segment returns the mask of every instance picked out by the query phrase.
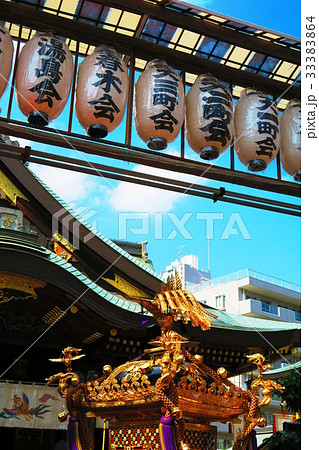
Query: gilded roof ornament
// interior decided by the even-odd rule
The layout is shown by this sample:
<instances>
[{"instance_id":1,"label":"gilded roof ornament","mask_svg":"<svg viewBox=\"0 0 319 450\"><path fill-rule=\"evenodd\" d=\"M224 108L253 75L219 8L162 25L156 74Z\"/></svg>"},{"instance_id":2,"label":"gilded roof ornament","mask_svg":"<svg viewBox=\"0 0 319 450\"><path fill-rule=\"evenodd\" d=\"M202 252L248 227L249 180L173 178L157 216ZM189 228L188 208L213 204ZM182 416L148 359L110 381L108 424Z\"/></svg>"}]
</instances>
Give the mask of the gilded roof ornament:
<instances>
[{"instance_id":1,"label":"gilded roof ornament","mask_svg":"<svg viewBox=\"0 0 319 450\"><path fill-rule=\"evenodd\" d=\"M59 373L47 379L48 383L59 381L58 391L66 398L71 423L79 423L83 444L82 449L93 450L94 443L86 422L82 419L84 413L87 417L114 418L110 425L114 429L124 422L128 428L133 422L138 424L139 429L143 429L145 423L151 419L157 426L158 433L157 437L162 448L169 448L173 450L192 450L192 440L187 440L187 427L206 426L213 422L236 421L240 415L245 414L245 423L242 431L234 445L233 450L246 450L254 427L267 425L265 419L261 417L260 407L269 404L271 389L281 389L280 385L271 381L262 380L262 373L269 368L269 364L265 364L265 358L259 354L249 355L249 361L257 365L260 377L252 383L252 390L243 390L228 379L226 371L222 366L216 371L205 365L200 355L193 355L184 348L190 341L171 329L175 320L182 319L186 324L189 320L193 326L199 326L204 330L210 327L211 315L199 303L192 294L182 288L178 273L173 277L169 277L161 292L152 299L128 297L128 299L139 303L153 314L161 328L161 335L151 341L152 348L144 350L144 354L112 370L111 366L104 366L101 378L85 383L80 383L77 375L71 372L71 362L83 356L79 354L81 350L68 347L63 350L61 358L54 360L64 362L67 368L67 374ZM61 414L58 420L66 420L65 414ZM258 395L262 386L262 400Z\"/></svg>"}]
</instances>

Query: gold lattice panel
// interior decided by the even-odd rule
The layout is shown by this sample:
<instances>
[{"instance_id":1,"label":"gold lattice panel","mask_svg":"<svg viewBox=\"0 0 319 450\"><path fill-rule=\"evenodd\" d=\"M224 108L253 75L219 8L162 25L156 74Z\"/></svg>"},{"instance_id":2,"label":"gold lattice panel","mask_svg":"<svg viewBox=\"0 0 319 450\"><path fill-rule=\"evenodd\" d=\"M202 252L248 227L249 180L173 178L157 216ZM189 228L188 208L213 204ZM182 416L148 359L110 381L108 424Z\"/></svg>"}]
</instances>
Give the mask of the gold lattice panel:
<instances>
[{"instance_id":1,"label":"gold lattice panel","mask_svg":"<svg viewBox=\"0 0 319 450\"><path fill-rule=\"evenodd\" d=\"M217 449L217 436L216 427L200 425L192 424L186 424L186 428L184 434L184 438L185 442L191 450L201 450L206 449L213 450Z\"/></svg>"},{"instance_id":2,"label":"gold lattice panel","mask_svg":"<svg viewBox=\"0 0 319 450\"><path fill-rule=\"evenodd\" d=\"M109 438L112 450L133 450L160 449L159 432L158 423L150 423L142 422L141 424L132 426L122 426L118 428L111 428ZM202 449L216 450L217 446L217 428L214 426L190 423L186 423L185 428L184 437L185 443L189 446L190 450L204 450Z\"/></svg>"},{"instance_id":3,"label":"gold lattice panel","mask_svg":"<svg viewBox=\"0 0 319 450\"><path fill-rule=\"evenodd\" d=\"M124 427L110 430L110 440L111 448L115 450L122 450L130 448L130 450L151 449L160 449L159 438L159 431L158 424L153 424L144 423L140 426Z\"/></svg>"}]
</instances>

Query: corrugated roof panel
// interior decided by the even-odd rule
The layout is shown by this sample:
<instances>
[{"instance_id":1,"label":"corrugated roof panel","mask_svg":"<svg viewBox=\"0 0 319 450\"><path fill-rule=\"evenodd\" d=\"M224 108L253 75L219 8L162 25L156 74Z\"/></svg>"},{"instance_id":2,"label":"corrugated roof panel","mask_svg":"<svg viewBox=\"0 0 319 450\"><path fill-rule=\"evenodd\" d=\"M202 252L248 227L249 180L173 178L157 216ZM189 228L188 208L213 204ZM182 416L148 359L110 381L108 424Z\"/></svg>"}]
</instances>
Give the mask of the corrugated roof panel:
<instances>
[{"instance_id":1,"label":"corrugated roof panel","mask_svg":"<svg viewBox=\"0 0 319 450\"><path fill-rule=\"evenodd\" d=\"M218 16L212 15L208 16L207 19L221 23L227 22L226 21L226 19L224 19Z\"/></svg>"},{"instance_id":2,"label":"corrugated roof panel","mask_svg":"<svg viewBox=\"0 0 319 450\"><path fill-rule=\"evenodd\" d=\"M128 29L133 30L135 31L139 23L140 18L141 16L137 14L132 13L125 11L124 12L119 23L119 26Z\"/></svg>"},{"instance_id":3,"label":"corrugated roof panel","mask_svg":"<svg viewBox=\"0 0 319 450\"><path fill-rule=\"evenodd\" d=\"M227 52L231 46L231 44L220 41L219 41L216 46L214 50L213 54L209 59L219 62L222 60Z\"/></svg>"},{"instance_id":4,"label":"corrugated roof panel","mask_svg":"<svg viewBox=\"0 0 319 450\"><path fill-rule=\"evenodd\" d=\"M280 35L278 35L271 33L263 33L263 37L269 38L273 40L275 39L279 39L280 37Z\"/></svg>"},{"instance_id":5,"label":"corrugated roof panel","mask_svg":"<svg viewBox=\"0 0 319 450\"><path fill-rule=\"evenodd\" d=\"M241 29L245 27L245 25L241 23L231 21L227 21L227 25L233 27L237 29Z\"/></svg>"},{"instance_id":6,"label":"corrugated roof panel","mask_svg":"<svg viewBox=\"0 0 319 450\"><path fill-rule=\"evenodd\" d=\"M217 41L216 39L208 38L209 37L204 37L204 38L200 44L197 51L196 50L195 55L201 56L204 54L206 57L210 54L214 47Z\"/></svg>"},{"instance_id":7,"label":"corrugated roof panel","mask_svg":"<svg viewBox=\"0 0 319 450\"><path fill-rule=\"evenodd\" d=\"M74 16L77 6L78 6L78 2L71 2L68 0L62 0L60 11L59 15L63 17L70 18L70 15Z\"/></svg>"},{"instance_id":8,"label":"corrugated roof panel","mask_svg":"<svg viewBox=\"0 0 319 450\"><path fill-rule=\"evenodd\" d=\"M153 37L143 34L141 37L142 39L150 42L155 43L157 42L157 38Z\"/></svg>"},{"instance_id":9,"label":"corrugated roof panel","mask_svg":"<svg viewBox=\"0 0 319 450\"><path fill-rule=\"evenodd\" d=\"M290 100L282 99L281 99L278 104L278 106L277 104L278 109L285 109L289 101Z\"/></svg>"},{"instance_id":10,"label":"corrugated roof panel","mask_svg":"<svg viewBox=\"0 0 319 450\"><path fill-rule=\"evenodd\" d=\"M113 25L118 25L119 20L122 13L122 11L118 9L114 8L110 8L106 20L106 24Z\"/></svg>"},{"instance_id":11,"label":"corrugated roof panel","mask_svg":"<svg viewBox=\"0 0 319 450\"><path fill-rule=\"evenodd\" d=\"M177 9L181 11L185 11L190 9L189 6L178 3L173 2L168 5L168 7L171 9Z\"/></svg>"},{"instance_id":12,"label":"corrugated roof panel","mask_svg":"<svg viewBox=\"0 0 319 450\"><path fill-rule=\"evenodd\" d=\"M105 7L102 5L97 4L93 2L87 1L79 1L75 13L74 19L78 18L79 21L81 21L95 25L99 22L104 22L107 16L110 7Z\"/></svg>"},{"instance_id":13,"label":"corrugated roof panel","mask_svg":"<svg viewBox=\"0 0 319 450\"><path fill-rule=\"evenodd\" d=\"M241 65L240 63L236 63L229 60L225 62L224 63L224 64L228 66L228 67L237 68L235 69L240 69ZM223 60L222 62L223 64Z\"/></svg>"},{"instance_id":14,"label":"corrugated roof panel","mask_svg":"<svg viewBox=\"0 0 319 450\"><path fill-rule=\"evenodd\" d=\"M265 55L258 53L254 53L252 57L249 61L249 67L246 67L245 70L247 71L256 72L256 69L259 69L261 65L265 59Z\"/></svg>"},{"instance_id":15,"label":"corrugated roof panel","mask_svg":"<svg viewBox=\"0 0 319 450\"><path fill-rule=\"evenodd\" d=\"M195 81L198 75L189 73L186 73L185 75L185 79L186 83L193 84Z\"/></svg>"},{"instance_id":16,"label":"corrugated roof panel","mask_svg":"<svg viewBox=\"0 0 319 450\"><path fill-rule=\"evenodd\" d=\"M45 11L47 12L54 13L53 11L50 11L51 9L56 10L58 9L60 2L60 0L46 0L44 6ZM48 7L48 11L47 9Z\"/></svg>"},{"instance_id":17,"label":"corrugated roof panel","mask_svg":"<svg viewBox=\"0 0 319 450\"><path fill-rule=\"evenodd\" d=\"M174 45L178 40L183 30L174 26L170 25L165 25L164 29L160 38L159 42L161 45L165 45L170 47L174 47Z\"/></svg>"},{"instance_id":18,"label":"corrugated roof panel","mask_svg":"<svg viewBox=\"0 0 319 450\"><path fill-rule=\"evenodd\" d=\"M132 37L134 36L134 31L129 30L121 28L117 28L116 31L118 33Z\"/></svg>"},{"instance_id":19,"label":"corrugated roof panel","mask_svg":"<svg viewBox=\"0 0 319 450\"><path fill-rule=\"evenodd\" d=\"M146 23L143 30L142 35L143 38L145 38L144 34L146 34L155 38L159 38L165 25L163 22L150 18L149 18Z\"/></svg>"},{"instance_id":20,"label":"corrugated roof panel","mask_svg":"<svg viewBox=\"0 0 319 450\"><path fill-rule=\"evenodd\" d=\"M231 54L231 55L229 58L230 61L233 62L241 64L245 61L246 57L251 53L251 51L238 46L236 47L235 47Z\"/></svg>"},{"instance_id":21,"label":"corrugated roof panel","mask_svg":"<svg viewBox=\"0 0 319 450\"><path fill-rule=\"evenodd\" d=\"M259 73L262 75L269 76L273 71L278 64L279 63L279 59L271 57L267 57L267 58L262 65L258 70L257 73Z\"/></svg>"},{"instance_id":22,"label":"corrugated roof panel","mask_svg":"<svg viewBox=\"0 0 319 450\"><path fill-rule=\"evenodd\" d=\"M250 33L255 33L261 31L257 29L252 27L245 27L245 30L243 31Z\"/></svg>"},{"instance_id":23,"label":"corrugated roof panel","mask_svg":"<svg viewBox=\"0 0 319 450\"><path fill-rule=\"evenodd\" d=\"M189 48L193 49L197 43L200 37L200 34L196 33L186 30L184 30L179 40L179 45Z\"/></svg>"},{"instance_id":24,"label":"corrugated roof panel","mask_svg":"<svg viewBox=\"0 0 319 450\"><path fill-rule=\"evenodd\" d=\"M241 94L241 92L246 88L239 86L234 86L233 91L233 97L239 98Z\"/></svg>"},{"instance_id":25,"label":"corrugated roof panel","mask_svg":"<svg viewBox=\"0 0 319 450\"><path fill-rule=\"evenodd\" d=\"M274 77L275 80L277 76L281 78L290 78L290 77L293 73L297 67L297 65L291 63L285 62L283 62L280 66L276 72L276 74Z\"/></svg>"}]
</instances>

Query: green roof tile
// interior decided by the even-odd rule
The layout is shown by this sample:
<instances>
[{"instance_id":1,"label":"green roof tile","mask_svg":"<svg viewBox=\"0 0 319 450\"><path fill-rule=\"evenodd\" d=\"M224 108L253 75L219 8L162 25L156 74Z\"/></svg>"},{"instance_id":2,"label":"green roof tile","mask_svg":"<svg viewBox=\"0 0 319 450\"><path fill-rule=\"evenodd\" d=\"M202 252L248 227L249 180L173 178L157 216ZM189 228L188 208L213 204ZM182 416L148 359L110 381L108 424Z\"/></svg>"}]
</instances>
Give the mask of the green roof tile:
<instances>
[{"instance_id":1,"label":"green roof tile","mask_svg":"<svg viewBox=\"0 0 319 450\"><path fill-rule=\"evenodd\" d=\"M143 262L139 261L101 233L102 232L97 231L93 226L83 219L82 219L80 215L64 201L50 188L32 171L28 169L30 172L46 191L64 208L75 218L92 233L106 244L111 247L115 250L120 254L134 263L153 276L157 278L162 281L166 281L158 274L157 274L153 268L147 264Z\"/></svg>"}]
</instances>

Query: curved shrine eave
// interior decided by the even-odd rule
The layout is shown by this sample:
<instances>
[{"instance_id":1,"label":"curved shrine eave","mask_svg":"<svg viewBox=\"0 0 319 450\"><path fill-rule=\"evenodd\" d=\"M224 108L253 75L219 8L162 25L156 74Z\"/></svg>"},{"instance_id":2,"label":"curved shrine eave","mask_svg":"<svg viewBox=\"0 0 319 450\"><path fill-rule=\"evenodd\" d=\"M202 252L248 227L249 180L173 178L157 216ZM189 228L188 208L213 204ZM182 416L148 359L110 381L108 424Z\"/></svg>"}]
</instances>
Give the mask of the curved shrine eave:
<instances>
[{"instance_id":1,"label":"curved shrine eave","mask_svg":"<svg viewBox=\"0 0 319 450\"><path fill-rule=\"evenodd\" d=\"M16 240L10 242L2 237L0 237L0 259L7 262L2 270L6 273L29 277L35 280L40 280L53 287L59 292L63 291L66 295L73 296L70 298L78 299L78 303L83 305L91 311L108 326L127 329L142 330L141 320L139 314L133 314L140 311L140 306L128 302L119 295L114 295L106 291L97 285L70 264L52 252L42 247L33 244L17 242ZM59 304L59 300L57 297L54 304ZM46 286L40 289L46 289Z\"/></svg>"},{"instance_id":2,"label":"curved shrine eave","mask_svg":"<svg viewBox=\"0 0 319 450\"><path fill-rule=\"evenodd\" d=\"M127 334L131 330L139 333L146 334L147 330L141 323L140 306L134 303L126 301L122 296L111 293L98 286L73 266L52 252L40 246L33 244L20 242L0 237L0 257L2 261L6 261L5 271L11 273L30 277L47 283L78 299L80 304L82 304L111 327L123 328ZM250 348L275 349L289 345L300 346L300 325L259 319L246 318L235 314L231 314L214 310L218 318L212 321L211 330L204 332L198 327L194 328L189 324L185 326L178 321L175 325L176 330L187 336L196 351L197 343L200 350L202 346L234 351L246 351ZM149 317L149 325L154 321Z\"/></svg>"},{"instance_id":3,"label":"curved shrine eave","mask_svg":"<svg viewBox=\"0 0 319 450\"><path fill-rule=\"evenodd\" d=\"M17 205L23 212L39 229L49 239L52 235L53 216L64 216L69 214L70 220L63 222L63 226L68 228L70 237L72 234L72 230L76 229L80 243L79 248L75 250L74 254L89 271L93 263L96 267L99 276L109 265L117 273L144 291L152 296L161 291L161 285L164 280L148 265L128 253L101 233L97 231L85 221L36 176L18 160L6 158L0 158L0 168L12 182L26 197L29 201L18 198ZM85 239L90 233L90 240Z\"/></svg>"}]
</instances>

